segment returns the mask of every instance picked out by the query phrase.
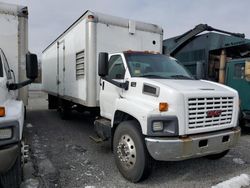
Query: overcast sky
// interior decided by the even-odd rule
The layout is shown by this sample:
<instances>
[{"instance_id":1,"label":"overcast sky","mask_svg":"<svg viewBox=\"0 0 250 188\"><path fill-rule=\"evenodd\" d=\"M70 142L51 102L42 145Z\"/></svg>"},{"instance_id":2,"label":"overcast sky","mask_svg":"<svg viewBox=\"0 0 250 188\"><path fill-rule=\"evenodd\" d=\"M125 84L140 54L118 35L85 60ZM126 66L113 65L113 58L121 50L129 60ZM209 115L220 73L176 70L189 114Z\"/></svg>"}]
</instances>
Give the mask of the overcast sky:
<instances>
[{"instance_id":1,"label":"overcast sky","mask_svg":"<svg viewBox=\"0 0 250 188\"><path fill-rule=\"evenodd\" d=\"M87 10L96 11L117 16L156 24L162 26L164 30L164 39L181 34L200 23L207 23L207 24L220 29L236 32L245 33L247 38L250 38L250 18L249 14L250 0L166 0L0 0L4 2L25 5L29 8L29 50L40 55L43 49L69 26Z\"/></svg>"}]
</instances>

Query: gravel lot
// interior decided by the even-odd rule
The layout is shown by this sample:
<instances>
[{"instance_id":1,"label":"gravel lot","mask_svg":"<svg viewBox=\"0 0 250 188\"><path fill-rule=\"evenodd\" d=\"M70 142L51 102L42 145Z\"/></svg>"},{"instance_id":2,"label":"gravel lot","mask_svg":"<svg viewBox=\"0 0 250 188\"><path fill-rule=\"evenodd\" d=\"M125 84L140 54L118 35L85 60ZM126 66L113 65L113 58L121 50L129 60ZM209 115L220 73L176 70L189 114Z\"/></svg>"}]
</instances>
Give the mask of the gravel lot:
<instances>
[{"instance_id":1,"label":"gravel lot","mask_svg":"<svg viewBox=\"0 0 250 188\"><path fill-rule=\"evenodd\" d=\"M146 180L138 184L134 184L127 181L120 175L114 161L109 142L101 143L96 143L88 137L94 136L93 123L94 118L87 113L83 114L77 113L73 113L72 120L61 120L59 115L56 110L47 110L47 97L44 93L34 92L30 94L29 106L27 110L27 118L25 132L26 139L31 148L31 156L25 172L25 182L22 187L28 187L28 184L34 187L55 187L64 188L87 187L93 186L98 187L176 187L184 188L199 187L210 187L226 180L244 173L250 175L250 134L244 133L237 147L231 150L227 156L222 159L216 161L212 161L204 158L194 159L178 162L157 162L154 167L151 176Z\"/></svg>"}]
</instances>

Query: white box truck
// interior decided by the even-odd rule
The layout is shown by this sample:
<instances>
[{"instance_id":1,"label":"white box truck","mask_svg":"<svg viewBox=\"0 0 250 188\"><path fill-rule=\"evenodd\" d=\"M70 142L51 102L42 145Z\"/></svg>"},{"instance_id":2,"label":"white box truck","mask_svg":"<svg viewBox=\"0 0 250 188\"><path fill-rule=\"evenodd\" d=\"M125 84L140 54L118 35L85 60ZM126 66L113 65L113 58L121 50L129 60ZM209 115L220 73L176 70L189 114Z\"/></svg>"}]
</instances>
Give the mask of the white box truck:
<instances>
[{"instance_id":1,"label":"white box truck","mask_svg":"<svg viewBox=\"0 0 250 188\"><path fill-rule=\"evenodd\" d=\"M237 125L239 99L236 91L228 87L212 82L194 79L174 58L162 55L162 39L163 31L161 27L154 25L88 11L74 23L43 51L42 59L43 87L48 94L49 108L59 108L64 118L73 109L81 110L96 108L100 109L100 116L94 123L97 134L103 140L111 140L116 163L119 170L124 177L133 182L138 182L149 174L153 159L164 161L175 161L204 156L215 159L223 157L238 141L240 134L240 130Z\"/></svg>"},{"instance_id":2,"label":"white box truck","mask_svg":"<svg viewBox=\"0 0 250 188\"><path fill-rule=\"evenodd\" d=\"M9 188L18 188L21 182L22 166L22 162L26 156L27 148L25 149L23 144L21 144L23 136L23 130L25 109L25 105L27 105L28 96L27 87L24 87L35 79L37 75L37 60L36 55L28 53L28 12L27 7L12 5L4 3L0 3L0 83L0 187Z\"/></svg>"}]
</instances>

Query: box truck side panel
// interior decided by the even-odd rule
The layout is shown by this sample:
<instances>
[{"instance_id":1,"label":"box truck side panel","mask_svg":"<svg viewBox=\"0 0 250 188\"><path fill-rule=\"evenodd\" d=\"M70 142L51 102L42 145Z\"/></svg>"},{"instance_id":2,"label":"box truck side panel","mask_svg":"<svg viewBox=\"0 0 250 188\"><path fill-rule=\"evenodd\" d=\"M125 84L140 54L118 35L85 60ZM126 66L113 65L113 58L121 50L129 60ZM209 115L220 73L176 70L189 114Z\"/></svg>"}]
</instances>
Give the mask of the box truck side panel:
<instances>
[{"instance_id":1,"label":"box truck side panel","mask_svg":"<svg viewBox=\"0 0 250 188\"><path fill-rule=\"evenodd\" d=\"M47 48L43 53L43 80L44 90L51 94L58 95L63 98L88 107L95 107L99 106L99 77L97 73L98 56L99 52L106 52L110 53L130 50L139 51L149 51L162 52L162 29L156 25L133 21L126 19L87 11L87 12L74 23ZM54 78L50 78L52 74Z\"/></svg>"},{"instance_id":2,"label":"box truck side panel","mask_svg":"<svg viewBox=\"0 0 250 188\"><path fill-rule=\"evenodd\" d=\"M97 54L101 51L105 51L105 50L111 53L119 52L128 50L139 51L151 51L160 52L162 43L161 39L161 35L157 33L153 33L145 31L137 30L136 30L134 34L130 34L128 28L116 26L114 25L110 25L99 23L97 25Z\"/></svg>"},{"instance_id":3,"label":"box truck side panel","mask_svg":"<svg viewBox=\"0 0 250 188\"><path fill-rule=\"evenodd\" d=\"M59 95L66 99L71 100L77 103L85 104L86 98L86 85L85 52L85 30L86 24L85 20L82 20L77 24L68 32L63 35L47 49L43 53L43 62L42 64L44 72L43 70L43 89L47 92L53 95Z\"/></svg>"},{"instance_id":4,"label":"box truck side panel","mask_svg":"<svg viewBox=\"0 0 250 188\"><path fill-rule=\"evenodd\" d=\"M11 70L12 69L14 71L16 79L18 79L19 76L18 71L19 62L18 57L18 17L13 15L2 13L0 13L0 26L1 24L0 31L1 35L0 36L0 47L3 51L4 52L9 64ZM18 80L15 81L18 82Z\"/></svg>"},{"instance_id":5,"label":"box truck side panel","mask_svg":"<svg viewBox=\"0 0 250 188\"><path fill-rule=\"evenodd\" d=\"M1 24L0 31L1 35L0 38L0 47L3 51L8 61L9 66L13 71L12 77L13 81L17 82L26 81L26 73L25 56L28 51L28 20L26 11L27 12L26 8L21 6L11 5L0 3L0 26ZM26 106L28 103L28 93L27 87L25 87L15 92L19 99L23 101Z\"/></svg>"},{"instance_id":6,"label":"box truck side panel","mask_svg":"<svg viewBox=\"0 0 250 188\"><path fill-rule=\"evenodd\" d=\"M66 35L64 39L65 41L65 72L64 83L65 91L64 96L68 97L72 97L74 101L76 100L82 104L85 104L86 98L86 55L85 40L86 24L85 20L83 20L78 24Z\"/></svg>"}]
</instances>

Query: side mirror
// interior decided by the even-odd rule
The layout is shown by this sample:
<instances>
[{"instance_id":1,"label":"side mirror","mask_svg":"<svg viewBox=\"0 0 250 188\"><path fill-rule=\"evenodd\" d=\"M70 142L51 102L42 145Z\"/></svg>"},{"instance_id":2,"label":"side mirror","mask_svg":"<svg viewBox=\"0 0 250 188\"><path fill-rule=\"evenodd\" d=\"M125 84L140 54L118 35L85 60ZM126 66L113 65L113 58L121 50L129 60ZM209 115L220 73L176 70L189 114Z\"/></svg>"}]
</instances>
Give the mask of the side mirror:
<instances>
[{"instance_id":1,"label":"side mirror","mask_svg":"<svg viewBox=\"0 0 250 188\"><path fill-rule=\"evenodd\" d=\"M250 60L246 60L248 61L245 61L245 77L247 81L250 81Z\"/></svg>"},{"instance_id":2,"label":"side mirror","mask_svg":"<svg viewBox=\"0 0 250 188\"><path fill-rule=\"evenodd\" d=\"M104 76L108 75L108 53L101 52L100 54L99 52L98 67L98 75L101 77L106 77Z\"/></svg>"},{"instance_id":3,"label":"side mirror","mask_svg":"<svg viewBox=\"0 0 250 188\"><path fill-rule=\"evenodd\" d=\"M38 64L37 55L35 54L27 53L26 56L26 77L32 80L36 79L38 75Z\"/></svg>"},{"instance_id":4,"label":"side mirror","mask_svg":"<svg viewBox=\"0 0 250 188\"><path fill-rule=\"evenodd\" d=\"M204 77L204 63L200 61L196 62L196 78L199 79L203 79Z\"/></svg>"}]
</instances>

